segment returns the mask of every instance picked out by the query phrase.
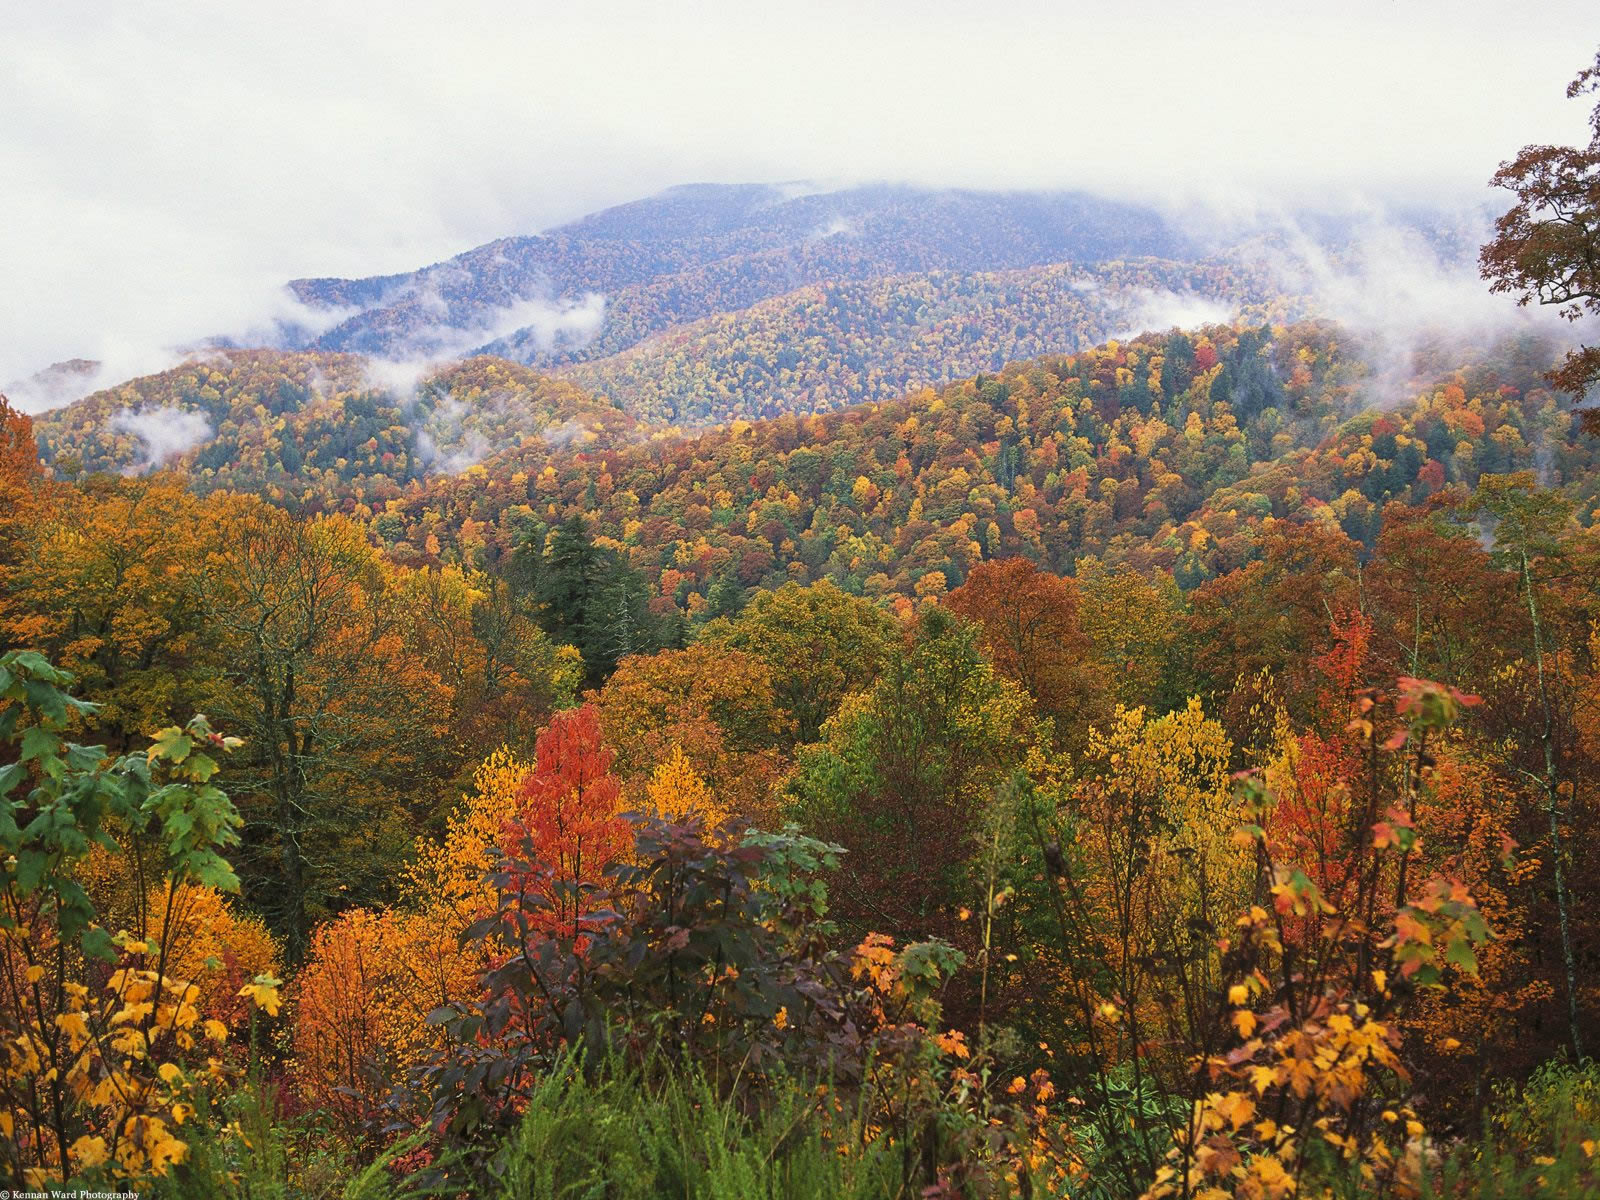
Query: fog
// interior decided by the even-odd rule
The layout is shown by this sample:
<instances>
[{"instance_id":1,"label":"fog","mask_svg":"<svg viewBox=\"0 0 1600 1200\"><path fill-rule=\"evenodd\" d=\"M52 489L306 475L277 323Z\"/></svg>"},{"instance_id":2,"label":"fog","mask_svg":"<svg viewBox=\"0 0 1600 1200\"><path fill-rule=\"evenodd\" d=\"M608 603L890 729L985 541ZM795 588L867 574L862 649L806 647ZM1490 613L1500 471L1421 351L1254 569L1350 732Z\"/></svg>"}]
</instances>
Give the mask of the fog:
<instances>
[{"instance_id":1,"label":"fog","mask_svg":"<svg viewBox=\"0 0 1600 1200\"><path fill-rule=\"evenodd\" d=\"M381 7L324 1L260 6L0 2L0 384L72 357L103 362L102 383L159 368L196 339L312 319L281 288L289 277L408 271L500 236L533 231L685 181L896 180L933 185L1083 188L1222 223L1311 200L1333 209L1409 203L1482 208L1493 167L1528 141L1580 141L1586 109L1563 98L1564 85L1600 42L1600 10L1589 0L1554 0L1519 18L1504 3L1371 0L1317 7L1276 3L1132 4L873 2L790 5L635 3L560 6L468 0ZM595 318L593 309L548 314L554 337Z\"/></svg>"}]
</instances>

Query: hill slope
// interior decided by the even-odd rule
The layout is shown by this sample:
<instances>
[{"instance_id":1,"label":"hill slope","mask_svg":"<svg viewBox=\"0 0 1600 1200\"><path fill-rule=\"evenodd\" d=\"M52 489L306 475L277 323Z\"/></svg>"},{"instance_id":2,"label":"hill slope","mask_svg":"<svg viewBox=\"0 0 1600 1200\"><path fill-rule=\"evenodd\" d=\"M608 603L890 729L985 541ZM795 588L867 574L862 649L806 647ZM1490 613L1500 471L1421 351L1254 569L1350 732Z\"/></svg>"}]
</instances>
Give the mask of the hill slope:
<instances>
[{"instance_id":1,"label":"hill slope","mask_svg":"<svg viewBox=\"0 0 1600 1200\"><path fill-rule=\"evenodd\" d=\"M1200 311L1215 321L1242 311L1257 319L1286 311L1265 271L1211 261L1191 265L1159 258L1085 266L1061 264L982 273L934 272L812 285L754 305L661 332L609 357L556 368L558 372L650 421L699 426L734 419L832 411L861 401L881 401L1048 353L1070 353L1096 345L1117 334L1164 328Z\"/></svg>"},{"instance_id":2,"label":"hill slope","mask_svg":"<svg viewBox=\"0 0 1600 1200\"><path fill-rule=\"evenodd\" d=\"M505 238L413 273L356 280L303 278L289 285L298 299L318 310L350 312L325 331L287 330L290 346L353 351L399 359L489 347L530 364L549 364L614 353L663 328L732 310L815 283L918 272L1000 270L1065 261L1084 263L1150 255L1174 256L1186 251L1185 241L1151 211L1078 194L984 193L879 186L796 196L776 187L705 185L681 188L590 216L541 236Z\"/></svg>"},{"instance_id":3,"label":"hill slope","mask_svg":"<svg viewBox=\"0 0 1600 1200\"><path fill-rule=\"evenodd\" d=\"M61 474L82 471L138 471L161 465L186 470L199 490L227 487L283 497L382 501L433 473L463 470L493 451L503 451L531 438L549 446L629 437L635 424L627 415L567 382L540 375L519 364L484 356L443 367L420 378L384 376L359 355L316 352L235 351L213 355L100 392L36 420L41 453Z\"/></svg>"},{"instance_id":4,"label":"hill slope","mask_svg":"<svg viewBox=\"0 0 1600 1200\"><path fill-rule=\"evenodd\" d=\"M378 538L408 558L432 537L443 555L491 565L522 542L575 515L655 582L660 604L702 614L719 579L745 587L830 578L848 590L869 595L936 593L958 585L976 562L1021 553L1057 572L1071 573L1084 555L1171 571L1186 587L1249 561L1268 522L1285 519L1332 524L1370 545L1387 501L1420 502L1452 483L1473 484L1481 473L1539 469L1550 484L1573 487L1592 506L1599 481L1594 440L1577 437L1571 412L1541 379L1555 349L1529 338L1420 366L1424 383L1402 394L1373 395L1377 382L1344 332L1326 323L1241 331L1216 327L1009 365L1001 372L821 416L734 423L696 436L617 445L557 448L530 439L463 476L435 478L387 515Z\"/></svg>"}]
</instances>

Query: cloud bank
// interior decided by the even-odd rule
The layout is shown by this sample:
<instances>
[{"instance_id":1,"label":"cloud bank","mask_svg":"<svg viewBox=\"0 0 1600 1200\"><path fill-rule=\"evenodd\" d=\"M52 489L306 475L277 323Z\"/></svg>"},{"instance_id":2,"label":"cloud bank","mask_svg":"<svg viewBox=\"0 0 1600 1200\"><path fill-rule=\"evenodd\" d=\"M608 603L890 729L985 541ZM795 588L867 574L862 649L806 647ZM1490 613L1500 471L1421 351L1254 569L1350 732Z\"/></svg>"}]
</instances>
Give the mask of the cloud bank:
<instances>
[{"instance_id":1,"label":"cloud bank","mask_svg":"<svg viewBox=\"0 0 1600 1200\"><path fill-rule=\"evenodd\" d=\"M108 426L114 431L129 433L139 438L143 445L142 459L132 468L132 473L142 473L160 466L190 451L212 436L213 428L204 413L167 406L153 406L137 410L123 409L112 416Z\"/></svg>"},{"instance_id":2,"label":"cloud bank","mask_svg":"<svg viewBox=\"0 0 1600 1200\"><path fill-rule=\"evenodd\" d=\"M1199 198L1214 207L1246 209L1260 196L1481 198L1494 165L1528 141L1576 141L1584 114L1560 92L1600 38L1600 13L1590 0L1551 0L1522 20L1490 0L1356 0L1336 7L1225 0L1208 5L1012 0L981 9L947 0L824 0L801 6L624 1L598 6L531 6L506 0L423 0L384 12L344 0L234 6L155 0L113 6L61 0L9 7L0 44L0 331L0 381L73 357L104 361L119 378L163 367L177 348L217 331L269 328L287 313L280 284L291 277L402 272L510 233L529 232L684 181L881 180L978 187L1077 187L1179 206ZM937 87L941 64L958 64L993 86Z\"/></svg>"}]
</instances>

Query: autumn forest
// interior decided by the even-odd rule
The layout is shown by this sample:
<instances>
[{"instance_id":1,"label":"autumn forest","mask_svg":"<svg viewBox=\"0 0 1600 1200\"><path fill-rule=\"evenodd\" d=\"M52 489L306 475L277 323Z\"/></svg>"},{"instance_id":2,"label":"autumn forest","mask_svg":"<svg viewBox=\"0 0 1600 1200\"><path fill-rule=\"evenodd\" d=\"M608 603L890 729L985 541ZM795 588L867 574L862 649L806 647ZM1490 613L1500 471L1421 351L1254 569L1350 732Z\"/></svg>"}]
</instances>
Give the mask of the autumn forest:
<instances>
[{"instance_id":1,"label":"autumn forest","mask_svg":"<svg viewBox=\"0 0 1600 1200\"><path fill-rule=\"evenodd\" d=\"M164 1197L1031 1198L1578 1197L1600 1184L1600 445L1592 405L1600 352L1531 325L1421 338L1396 355L1268 268L1261 238L1202 245L1147 210L1107 202L874 188L775 199L764 188L682 189L402 277L296 280L308 317L257 340L220 336L170 366L31 413L0 398L0 1181L16 1195L65 1187ZM1484 293L1563 308L1580 336L1600 313L1600 106L1588 146L1529 146L1494 179L1514 203L1470 254ZM1148 321L1138 299L1205 294L1232 314ZM1568 94L1592 104L1600 59Z\"/></svg>"}]
</instances>

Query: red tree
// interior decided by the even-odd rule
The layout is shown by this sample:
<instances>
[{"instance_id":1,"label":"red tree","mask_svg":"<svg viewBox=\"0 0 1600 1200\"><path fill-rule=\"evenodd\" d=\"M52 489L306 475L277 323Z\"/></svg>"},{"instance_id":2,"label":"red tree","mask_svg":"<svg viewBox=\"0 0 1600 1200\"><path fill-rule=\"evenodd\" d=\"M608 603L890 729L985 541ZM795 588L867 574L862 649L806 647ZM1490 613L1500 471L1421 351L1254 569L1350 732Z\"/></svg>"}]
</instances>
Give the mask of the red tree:
<instances>
[{"instance_id":1,"label":"red tree","mask_svg":"<svg viewBox=\"0 0 1600 1200\"><path fill-rule=\"evenodd\" d=\"M598 712L592 704L557 714L536 741L536 768L524 779L518 794L518 808L503 828L502 847L516 867L516 881L523 894L535 897L544 905L535 922L558 936L578 938L588 885L599 883L604 868L625 855L632 845L631 827L621 816L621 785L611 771L614 753L603 744Z\"/></svg>"}]
</instances>

